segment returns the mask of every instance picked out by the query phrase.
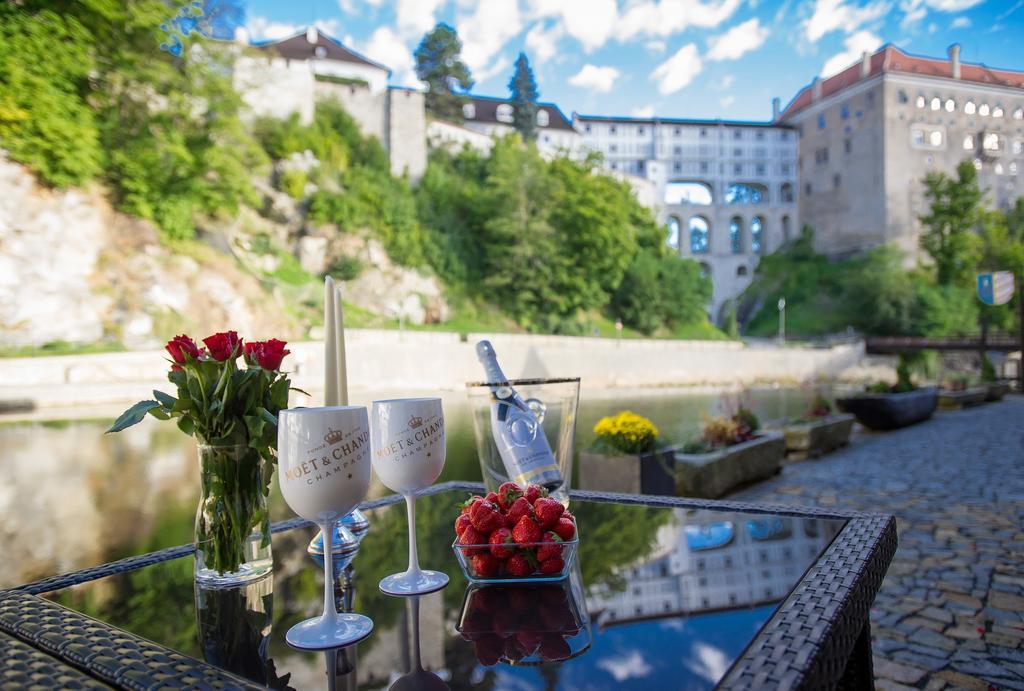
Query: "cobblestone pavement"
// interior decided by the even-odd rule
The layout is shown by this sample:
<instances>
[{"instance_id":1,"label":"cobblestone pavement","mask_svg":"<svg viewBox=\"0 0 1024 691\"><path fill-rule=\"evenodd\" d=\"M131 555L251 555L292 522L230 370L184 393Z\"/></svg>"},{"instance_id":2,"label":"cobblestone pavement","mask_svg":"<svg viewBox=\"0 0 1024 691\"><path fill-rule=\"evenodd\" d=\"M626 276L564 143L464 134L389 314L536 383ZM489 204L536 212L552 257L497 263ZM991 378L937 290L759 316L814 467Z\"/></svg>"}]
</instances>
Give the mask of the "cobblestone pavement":
<instances>
[{"instance_id":1,"label":"cobblestone pavement","mask_svg":"<svg viewBox=\"0 0 1024 691\"><path fill-rule=\"evenodd\" d=\"M899 548L872 610L873 646L877 689L1024 689L1024 397L1010 396L1005 401L962 411L937 413L930 421L895 432L858 434L850 446L818 460L787 465L778 477L729 497L781 503L845 508L895 514L898 523Z\"/></svg>"}]
</instances>

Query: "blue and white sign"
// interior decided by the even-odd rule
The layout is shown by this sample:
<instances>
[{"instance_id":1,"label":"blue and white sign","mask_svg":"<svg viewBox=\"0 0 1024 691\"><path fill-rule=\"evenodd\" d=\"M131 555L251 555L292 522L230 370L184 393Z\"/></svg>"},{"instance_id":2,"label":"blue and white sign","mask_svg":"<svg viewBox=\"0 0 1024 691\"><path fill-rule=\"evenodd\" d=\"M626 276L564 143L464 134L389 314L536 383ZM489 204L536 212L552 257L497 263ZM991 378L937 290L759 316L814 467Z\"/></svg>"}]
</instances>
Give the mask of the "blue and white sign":
<instances>
[{"instance_id":1,"label":"blue and white sign","mask_svg":"<svg viewBox=\"0 0 1024 691\"><path fill-rule=\"evenodd\" d=\"M988 305L1002 305L1008 302L1013 295L1015 286L1013 273L1008 271L993 272L977 274L977 290L980 301Z\"/></svg>"}]
</instances>

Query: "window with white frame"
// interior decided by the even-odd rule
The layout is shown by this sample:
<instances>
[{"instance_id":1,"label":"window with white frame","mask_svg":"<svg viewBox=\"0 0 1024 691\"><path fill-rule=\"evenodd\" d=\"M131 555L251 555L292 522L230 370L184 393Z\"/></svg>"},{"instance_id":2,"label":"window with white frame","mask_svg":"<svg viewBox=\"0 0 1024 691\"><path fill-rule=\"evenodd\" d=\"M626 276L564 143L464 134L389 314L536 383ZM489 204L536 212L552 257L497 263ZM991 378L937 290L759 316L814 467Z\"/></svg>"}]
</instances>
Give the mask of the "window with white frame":
<instances>
[{"instance_id":1,"label":"window with white frame","mask_svg":"<svg viewBox=\"0 0 1024 691\"><path fill-rule=\"evenodd\" d=\"M944 147L945 141L944 131L938 127L919 123L911 126L911 143L915 148L934 149L940 149Z\"/></svg>"},{"instance_id":2,"label":"window with white frame","mask_svg":"<svg viewBox=\"0 0 1024 691\"><path fill-rule=\"evenodd\" d=\"M462 106L463 116L466 119L474 119L476 114L475 107L474 103L467 103Z\"/></svg>"},{"instance_id":3,"label":"window with white frame","mask_svg":"<svg viewBox=\"0 0 1024 691\"><path fill-rule=\"evenodd\" d=\"M972 101L968 100L964 106L964 110L965 114L971 115L975 114L976 110L976 104Z\"/></svg>"},{"instance_id":4,"label":"window with white frame","mask_svg":"<svg viewBox=\"0 0 1024 691\"><path fill-rule=\"evenodd\" d=\"M984 103L978 107L978 114L983 117L986 117L990 115L990 109L988 104Z\"/></svg>"},{"instance_id":5,"label":"window with white frame","mask_svg":"<svg viewBox=\"0 0 1024 691\"><path fill-rule=\"evenodd\" d=\"M973 135L968 134L964 136L962 143L962 148L965 150L973 150L975 147L975 141Z\"/></svg>"},{"instance_id":6,"label":"window with white frame","mask_svg":"<svg viewBox=\"0 0 1024 691\"><path fill-rule=\"evenodd\" d=\"M1002 118L1004 115L1004 109L999 105L995 105L992 111L992 117L997 118Z\"/></svg>"},{"instance_id":7,"label":"window with white frame","mask_svg":"<svg viewBox=\"0 0 1024 691\"><path fill-rule=\"evenodd\" d=\"M956 103L954 99L950 98L945 101L945 110L950 113L954 112L956 107Z\"/></svg>"},{"instance_id":8,"label":"window with white frame","mask_svg":"<svg viewBox=\"0 0 1024 691\"><path fill-rule=\"evenodd\" d=\"M1024 140L1019 139L1015 139L1012 143L1012 150L1013 154L1018 155L1024 153Z\"/></svg>"},{"instance_id":9,"label":"window with white frame","mask_svg":"<svg viewBox=\"0 0 1024 691\"><path fill-rule=\"evenodd\" d=\"M537 112L536 119L537 125L540 127L548 127L550 122L548 112L540 108Z\"/></svg>"},{"instance_id":10,"label":"window with white frame","mask_svg":"<svg viewBox=\"0 0 1024 691\"><path fill-rule=\"evenodd\" d=\"M931 110L936 111L940 110L942 106L941 99L937 96L932 98L930 104Z\"/></svg>"},{"instance_id":11,"label":"window with white frame","mask_svg":"<svg viewBox=\"0 0 1024 691\"><path fill-rule=\"evenodd\" d=\"M926 99L924 95L917 95L915 103L916 107L922 109L926 107Z\"/></svg>"},{"instance_id":12,"label":"window with white frame","mask_svg":"<svg viewBox=\"0 0 1024 691\"><path fill-rule=\"evenodd\" d=\"M1024 119L1024 107L1017 107L1013 112L1013 118L1019 120Z\"/></svg>"},{"instance_id":13,"label":"window with white frame","mask_svg":"<svg viewBox=\"0 0 1024 691\"><path fill-rule=\"evenodd\" d=\"M514 114L513 107L508 104L501 104L497 106L495 114L496 119L500 122L507 123L512 123L514 119Z\"/></svg>"},{"instance_id":14,"label":"window with white frame","mask_svg":"<svg viewBox=\"0 0 1024 691\"><path fill-rule=\"evenodd\" d=\"M1002 149L1001 137L996 133L992 132L987 132L983 134L982 141L982 149L991 152L996 152Z\"/></svg>"}]
</instances>

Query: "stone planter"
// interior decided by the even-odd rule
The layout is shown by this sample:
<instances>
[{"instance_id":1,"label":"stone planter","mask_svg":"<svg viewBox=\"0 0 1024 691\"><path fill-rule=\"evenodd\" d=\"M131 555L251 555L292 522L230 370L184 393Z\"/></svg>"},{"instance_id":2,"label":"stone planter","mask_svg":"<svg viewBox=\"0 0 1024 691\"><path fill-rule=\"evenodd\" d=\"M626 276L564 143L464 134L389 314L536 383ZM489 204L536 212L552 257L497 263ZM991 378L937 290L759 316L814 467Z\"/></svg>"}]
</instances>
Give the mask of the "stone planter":
<instances>
[{"instance_id":1,"label":"stone planter","mask_svg":"<svg viewBox=\"0 0 1024 691\"><path fill-rule=\"evenodd\" d=\"M831 414L818 420L786 425L783 429L788 459L799 460L817 457L848 444L855 417L849 414Z\"/></svg>"},{"instance_id":2,"label":"stone planter","mask_svg":"<svg viewBox=\"0 0 1024 691\"><path fill-rule=\"evenodd\" d=\"M676 493L680 496L707 498L719 498L735 488L753 481L768 478L779 471L786 448L786 443L782 434L777 432L767 432L755 439L705 454L688 454L680 452L675 452L676 480Z\"/></svg>"},{"instance_id":3,"label":"stone planter","mask_svg":"<svg viewBox=\"0 0 1024 691\"><path fill-rule=\"evenodd\" d=\"M839 399L835 402L841 411L853 414L862 425L871 429L880 430L894 429L918 423L931 417L938 405L938 391L934 386L903 393L869 394Z\"/></svg>"},{"instance_id":4,"label":"stone planter","mask_svg":"<svg viewBox=\"0 0 1024 691\"><path fill-rule=\"evenodd\" d=\"M955 391L943 389L939 391L939 407L946 410L960 409L982 404L987 401L988 391L987 386L978 386Z\"/></svg>"},{"instance_id":5,"label":"stone planter","mask_svg":"<svg viewBox=\"0 0 1024 691\"><path fill-rule=\"evenodd\" d=\"M674 496L676 487L674 467L674 453L671 448L637 455L611 455L589 450L581 450L579 456L579 485L581 489L601 491Z\"/></svg>"},{"instance_id":6,"label":"stone planter","mask_svg":"<svg viewBox=\"0 0 1024 691\"><path fill-rule=\"evenodd\" d=\"M992 402L999 401L1009 392L1010 388L1009 384L1005 382L990 382L985 385L987 389L986 401Z\"/></svg>"}]
</instances>

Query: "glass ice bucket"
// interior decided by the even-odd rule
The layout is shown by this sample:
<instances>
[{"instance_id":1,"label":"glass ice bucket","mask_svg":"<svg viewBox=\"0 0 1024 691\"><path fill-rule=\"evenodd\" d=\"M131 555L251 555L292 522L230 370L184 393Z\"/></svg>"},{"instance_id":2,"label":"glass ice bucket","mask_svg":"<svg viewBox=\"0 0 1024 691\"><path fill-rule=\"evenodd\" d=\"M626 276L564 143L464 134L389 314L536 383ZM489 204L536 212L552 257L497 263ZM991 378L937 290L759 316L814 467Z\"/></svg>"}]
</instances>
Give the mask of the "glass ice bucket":
<instances>
[{"instance_id":1,"label":"glass ice bucket","mask_svg":"<svg viewBox=\"0 0 1024 691\"><path fill-rule=\"evenodd\" d=\"M489 491L496 491L501 484L510 480L522 483L524 478L515 469L507 467L498 443L504 444L507 456L528 448L537 449L535 435L543 434L554 457L555 464L560 472L560 478L550 483L545 483L550 495L567 505L573 466L575 436L580 382L580 378L522 379L499 382L474 382L466 384L483 482ZM532 416L520 416L515 427L503 434L494 411L499 402L511 400L509 388L522 399Z\"/></svg>"}]
</instances>

